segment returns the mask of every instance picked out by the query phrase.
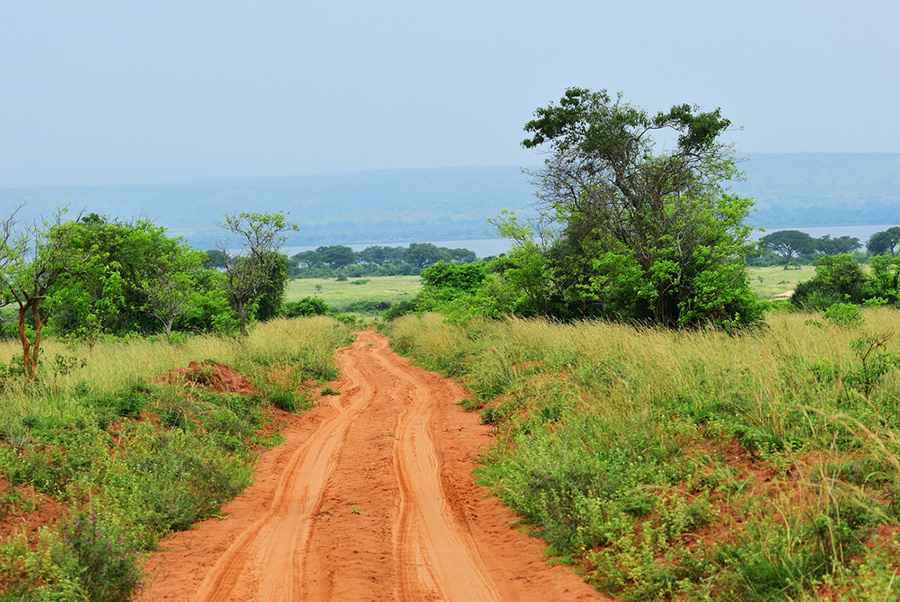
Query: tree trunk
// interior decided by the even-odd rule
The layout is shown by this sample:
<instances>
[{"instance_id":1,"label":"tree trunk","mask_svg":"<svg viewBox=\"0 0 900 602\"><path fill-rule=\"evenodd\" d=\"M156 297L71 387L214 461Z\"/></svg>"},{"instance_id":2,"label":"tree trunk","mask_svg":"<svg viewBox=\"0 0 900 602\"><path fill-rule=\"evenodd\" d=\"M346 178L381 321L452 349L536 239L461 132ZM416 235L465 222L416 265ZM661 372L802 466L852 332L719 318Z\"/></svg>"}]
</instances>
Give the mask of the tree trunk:
<instances>
[{"instance_id":1,"label":"tree trunk","mask_svg":"<svg viewBox=\"0 0 900 602\"><path fill-rule=\"evenodd\" d=\"M31 362L31 344L26 331L26 317L29 306L28 304L19 303L18 318L18 331L20 342L22 346L23 356L23 370L28 380L34 380L35 372Z\"/></svg>"},{"instance_id":2,"label":"tree trunk","mask_svg":"<svg viewBox=\"0 0 900 602\"><path fill-rule=\"evenodd\" d=\"M246 337L248 333L247 330L247 312L246 307L242 304L238 309L239 318L240 326L240 333L242 337Z\"/></svg>"},{"instance_id":3,"label":"tree trunk","mask_svg":"<svg viewBox=\"0 0 900 602\"><path fill-rule=\"evenodd\" d=\"M40 312L41 300L37 299L32 305L32 314L34 325L35 337L32 346L32 366L33 376L36 376L41 349L42 341L42 335L43 321Z\"/></svg>"}]
</instances>

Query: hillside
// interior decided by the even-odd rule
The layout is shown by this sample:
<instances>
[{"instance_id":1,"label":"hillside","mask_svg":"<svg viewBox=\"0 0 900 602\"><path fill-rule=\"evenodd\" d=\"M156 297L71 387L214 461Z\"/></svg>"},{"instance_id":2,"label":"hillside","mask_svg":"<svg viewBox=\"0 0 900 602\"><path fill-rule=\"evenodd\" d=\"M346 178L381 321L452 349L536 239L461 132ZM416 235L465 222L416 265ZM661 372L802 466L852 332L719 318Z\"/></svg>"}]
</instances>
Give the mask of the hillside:
<instances>
[{"instance_id":1,"label":"hillside","mask_svg":"<svg viewBox=\"0 0 900 602\"><path fill-rule=\"evenodd\" d=\"M13 189L0 189L0 204L5 210L25 201L28 217L49 213L59 205L68 205L73 212L92 211L125 218L146 217L164 225L199 247L211 247L223 238L217 225L225 213L243 210L285 210L304 227L289 242L294 245L340 242L378 242L483 238L495 235L487 220L505 208L527 213L535 201L530 178L518 167L494 167L414 169L247 180L200 180L188 183ZM900 154L775 154L754 156L741 162L746 179L733 185L735 191L757 198L758 206L751 219L755 225L774 227L900 223Z\"/></svg>"}]
</instances>

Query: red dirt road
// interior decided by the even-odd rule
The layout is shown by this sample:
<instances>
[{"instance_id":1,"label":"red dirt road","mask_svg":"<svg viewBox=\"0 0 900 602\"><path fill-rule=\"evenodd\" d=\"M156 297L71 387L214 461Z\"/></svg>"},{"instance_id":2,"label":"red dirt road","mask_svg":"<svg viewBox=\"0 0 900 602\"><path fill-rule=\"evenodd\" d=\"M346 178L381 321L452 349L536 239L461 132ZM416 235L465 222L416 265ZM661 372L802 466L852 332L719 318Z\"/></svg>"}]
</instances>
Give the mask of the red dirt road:
<instances>
[{"instance_id":1,"label":"red dirt road","mask_svg":"<svg viewBox=\"0 0 900 602\"><path fill-rule=\"evenodd\" d=\"M476 457L490 441L490 430L456 405L465 392L453 382L413 366L391 351L385 338L369 330L336 356L341 375L338 397L324 398L317 408L293 419L285 434L285 443L265 453L257 466L254 484L224 508L226 518L203 522L162 542L161 551L148 559L146 584L138 599L144 602L175 601L397 601L442 600L465 602L518 600L525 601L599 600L604 599L565 566L549 567L543 557L544 544L511 528L516 516L472 480Z\"/></svg>"}]
</instances>

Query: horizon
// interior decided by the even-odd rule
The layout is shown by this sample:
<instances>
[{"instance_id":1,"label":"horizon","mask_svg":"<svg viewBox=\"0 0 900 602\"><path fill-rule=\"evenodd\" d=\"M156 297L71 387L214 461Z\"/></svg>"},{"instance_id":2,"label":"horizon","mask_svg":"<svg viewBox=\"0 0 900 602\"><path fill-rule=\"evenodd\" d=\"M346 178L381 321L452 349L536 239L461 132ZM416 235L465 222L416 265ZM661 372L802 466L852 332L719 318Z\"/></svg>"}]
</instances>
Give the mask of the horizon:
<instances>
[{"instance_id":1,"label":"horizon","mask_svg":"<svg viewBox=\"0 0 900 602\"><path fill-rule=\"evenodd\" d=\"M338 169L278 174L197 176L193 175L179 178L148 180L117 180L105 182L89 181L43 184L29 183L13 185L6 185L0 181L0 190L32 190L84 188L92 189L160 187L214 184L248 183L253 182L341 176L386 174L406 172L518 169L525 173L531 169L541 169L543 162L534 162L525 164L491 164L412 166L402 166L382 168ZM739 170L742 163L757 157L807 157L812 156L835 157L900 157L900 151L804 151L800 152L756 152L736 156L736 164Z\"/></svg>"}]
</instances>

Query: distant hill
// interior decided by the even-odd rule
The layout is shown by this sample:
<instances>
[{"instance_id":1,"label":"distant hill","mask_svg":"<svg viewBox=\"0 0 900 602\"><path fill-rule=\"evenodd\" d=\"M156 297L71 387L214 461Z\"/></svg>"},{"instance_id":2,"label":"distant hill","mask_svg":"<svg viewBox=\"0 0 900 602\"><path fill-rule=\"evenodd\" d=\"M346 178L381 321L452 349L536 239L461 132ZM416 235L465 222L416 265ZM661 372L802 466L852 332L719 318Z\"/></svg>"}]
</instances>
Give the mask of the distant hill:
<instances>
[{"instance_id":1,"label":"distant hill","mask_svg":"<svg viewBox=\"0 0 900 602\"><path fill-rule=\"evenodd\" d=\"M756 225L772 227L809 226L831 226L900 223L900 154L773 154L753 156L739 164L747 179L732 186L736 191L755 198L758 204L751 220Z\"/></svg>"},{"instance_id":2,"label":"distant hill","mask_svg":"<svg viewBox=\"0 0 900 602\"><path fill-rule=\"evenodd\" d=\"M49 213L59 205L68 205L73 212L92 211L121 218L146 217L164 225L199 247L211 247L223 238L218 226L223 214L243 210L286 210L302 229L289 243L299 245L339 242L378 242L483 238L495 235L487 220L505 208L527 213L534 206L534 190L529 177L516 167L477 167L394 170L234 181L225 180L153 185L0 189L0 208L5 210L25 201L27 218ZM734 191L757 198L758 207L751 219L754 225L771 227L900 224L900 154L782 154L754 156L740 163L747 180L733 184Z\"/></svg>"}]
</instances>

